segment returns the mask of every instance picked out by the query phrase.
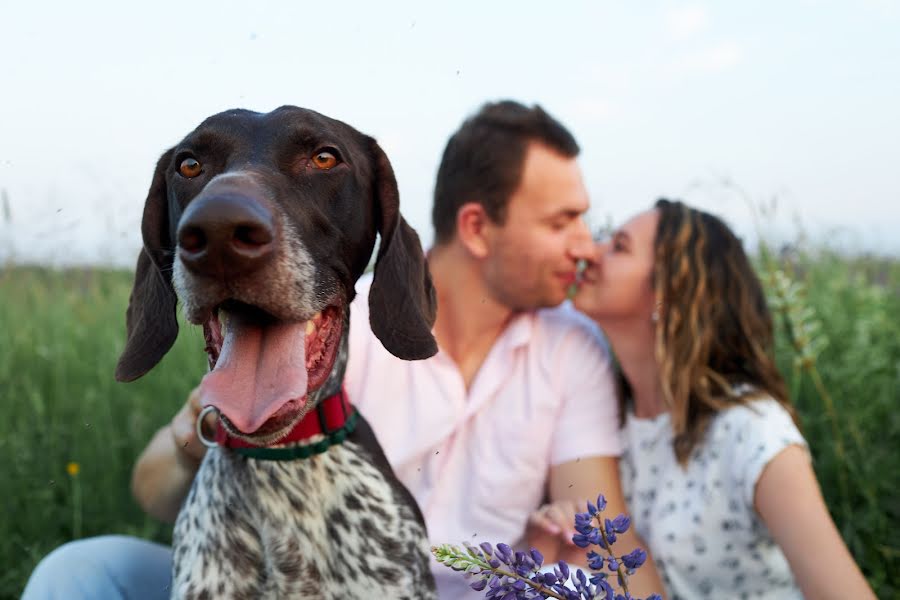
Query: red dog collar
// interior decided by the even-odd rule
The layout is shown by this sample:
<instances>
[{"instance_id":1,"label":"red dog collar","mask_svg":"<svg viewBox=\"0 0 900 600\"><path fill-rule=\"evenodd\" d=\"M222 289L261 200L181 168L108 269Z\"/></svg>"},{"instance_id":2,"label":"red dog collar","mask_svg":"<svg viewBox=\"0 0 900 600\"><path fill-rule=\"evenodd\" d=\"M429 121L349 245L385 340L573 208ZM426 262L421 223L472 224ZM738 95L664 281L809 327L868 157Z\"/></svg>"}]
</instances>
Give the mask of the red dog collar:
<instances>
[{"instance_id":1,"label":"red dog collar","mask_svg":"<svg viewBox=\"0 0 900 600\"><path fill-rule=\"evenodd\" d=\"M263 447L254 445L242 439L230 435L220 423L216 427L215 441L219 446L229 448L242 455L253 458L271 460L289 460L305 458L326 451L331 445L340 444L355 427L357 416L356 410L350 403L342 388L338 393L325 399L299 421L286 437L277 440L278 446ZM310 439L319 436L325 436L316 442L308 443Z\"/></svg>"}]
</instances>

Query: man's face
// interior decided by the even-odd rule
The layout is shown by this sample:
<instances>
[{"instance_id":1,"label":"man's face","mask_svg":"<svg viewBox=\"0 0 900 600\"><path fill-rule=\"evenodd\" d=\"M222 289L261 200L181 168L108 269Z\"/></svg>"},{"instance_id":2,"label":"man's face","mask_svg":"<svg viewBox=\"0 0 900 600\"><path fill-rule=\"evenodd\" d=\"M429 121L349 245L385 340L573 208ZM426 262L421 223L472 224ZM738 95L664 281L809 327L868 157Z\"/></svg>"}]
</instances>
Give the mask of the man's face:
<instances>
[{"instance_id":1,"label":"man's face","mask_svg":"<svg viewBox=\"0 0 900 600\"><path fill-rule=\"evenodd\" d=\"M578 259L590 257L592 251L591 236L582 216L590 206L578 164L574 158L568 158L538 143L531 143L526 152L519 185L510 198L504 224L489 222L485 229L488 251L484 264L485 280L494 297L505 306L518 310L555 306L565 300L568 288L574 283Z\"/></svg>"}]
</instances>

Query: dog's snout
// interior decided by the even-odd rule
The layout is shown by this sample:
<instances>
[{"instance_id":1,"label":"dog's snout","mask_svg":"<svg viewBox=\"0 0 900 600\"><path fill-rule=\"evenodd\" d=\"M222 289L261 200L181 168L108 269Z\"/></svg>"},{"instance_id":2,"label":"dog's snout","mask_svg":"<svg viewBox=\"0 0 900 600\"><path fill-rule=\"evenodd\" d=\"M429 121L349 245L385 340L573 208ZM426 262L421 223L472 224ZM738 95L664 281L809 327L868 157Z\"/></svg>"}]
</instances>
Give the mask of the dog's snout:
<instances>
[{"instance_id":1,"label":"dog's snout","mask_svg":"<svg viewBox=\"0 0 900 600\"><path fill-rule=\"evenodd\" d=\"M181 219L177 233L179 255L186 266L196 272L212 275L233 275L253 270L261 266L274 251L276 238L276 230L272 214L260 203L245 197L230 195L200 197L190 203Z\"/></svg>"}]
</instances>

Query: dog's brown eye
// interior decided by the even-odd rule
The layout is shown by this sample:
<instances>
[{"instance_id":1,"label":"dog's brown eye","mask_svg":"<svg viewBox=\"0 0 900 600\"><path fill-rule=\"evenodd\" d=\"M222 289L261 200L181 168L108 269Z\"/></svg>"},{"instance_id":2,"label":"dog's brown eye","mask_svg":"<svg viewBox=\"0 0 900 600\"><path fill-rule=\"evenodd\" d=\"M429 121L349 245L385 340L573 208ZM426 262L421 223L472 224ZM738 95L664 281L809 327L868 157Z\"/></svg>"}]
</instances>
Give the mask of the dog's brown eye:
<instances>
[{"instance_id":1,"label":"dog's brown eye","mask_svg":"<svg viewBox=\"0 0 900 600\"><path fill-rule=\"evenodd\" d=\"M182 176L189 178L193 178L199 175L202 171L202 166L196 159L188 157L181 161L179 168L179 171Z\"/></svg>"},{"instance_id":2,"label":"dog's brown eye","mask_svg":"<svg viewBox=\"0 0 900 600\"><path fill-rule=\"evenodd\" d=\"M327 151L320 151L313 158L313 163L316 168L324 170L330 169L337 165L338 160L335 155Z\"/></svg>"}]
</instances>

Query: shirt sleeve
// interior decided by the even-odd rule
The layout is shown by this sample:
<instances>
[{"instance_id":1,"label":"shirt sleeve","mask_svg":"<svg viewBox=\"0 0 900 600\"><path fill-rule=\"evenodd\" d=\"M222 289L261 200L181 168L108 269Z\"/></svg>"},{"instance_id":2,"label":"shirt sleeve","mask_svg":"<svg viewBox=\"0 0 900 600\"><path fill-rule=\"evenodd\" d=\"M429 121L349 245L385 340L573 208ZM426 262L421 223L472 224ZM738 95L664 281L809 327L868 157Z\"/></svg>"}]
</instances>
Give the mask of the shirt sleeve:
<instances>
[{"instance_id":1,"label":"shirt sleeve","mask_svg":"<svg viewBox=\"0 0 900 600\"><path fill-rule=\"evenodd\" d=\"M559 308L556 317L564 320L567 325L557 344L552 344L554 355L553 366L557 388L561 390L561 400L551 446L550 463L555 466L575 459L596 456L619 456L623 449L620 426L618 401L616 394L614 370L607 344L600 331L591 321L570 307Z\"/></svg>"},{"instance_id":2,"label":"shirt sleeve","mask_svg":"<svg viewBox=\"0 0 900 600\"><path fill-rule=\"evenodd\" d=\"M351 403L365 413L364 402L372 395L362 393L367 372L367 360L368 354L371 350L370 345L374 337L369 325L368 294L372 279L372 275L366 274L356 284L357 294L350 307L350 327L348 335L348 360L344 378L344 388Z\"/></svg>"},{"instance_id":3,"label":"shirt sleeve","mask_svg":"<svg viewBox=\"0 0 900 600\"><path fill-rule=\"evenodd\" d=\"M730 422L733 433L733 449L731 466L735 492L740 494L739 500L748 508L753 508L756 485L765 467L782 451L792 445L799 445L808 451L807 444L787 410L779 403L773 399L763 399L730 409L724 416Z\"/></svg>"}]
</instances>

